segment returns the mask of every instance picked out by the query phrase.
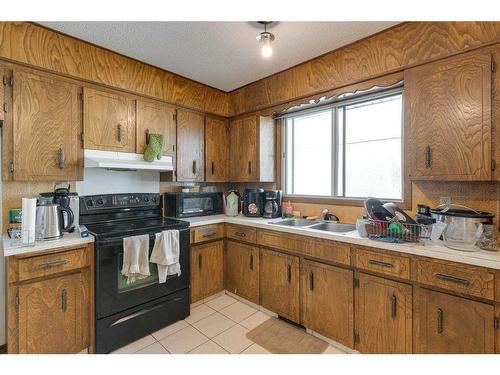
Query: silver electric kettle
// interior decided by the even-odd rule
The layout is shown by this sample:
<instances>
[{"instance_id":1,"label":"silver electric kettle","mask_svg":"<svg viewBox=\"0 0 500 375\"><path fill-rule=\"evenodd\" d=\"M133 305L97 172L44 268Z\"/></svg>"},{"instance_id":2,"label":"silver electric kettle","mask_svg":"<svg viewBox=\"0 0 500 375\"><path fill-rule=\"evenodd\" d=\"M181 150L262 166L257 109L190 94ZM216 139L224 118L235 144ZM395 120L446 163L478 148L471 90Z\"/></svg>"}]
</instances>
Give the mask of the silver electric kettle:
<instances>
[{"instance_id":1,"label":"silver electric kettle","mask_svg":"<svg viewBox=\"0 0 500 375\"><path fill-rule=\"evenodd\" d=\"M74 220L74 216L71 209L52 203L44 203L36 207L36 219L35 226L36 240L42 241L58 239L62 237L62 232L70 229ZM64 224L63 211L67 216L67 224L65 227Z\"/></svg>"}]
</instances>

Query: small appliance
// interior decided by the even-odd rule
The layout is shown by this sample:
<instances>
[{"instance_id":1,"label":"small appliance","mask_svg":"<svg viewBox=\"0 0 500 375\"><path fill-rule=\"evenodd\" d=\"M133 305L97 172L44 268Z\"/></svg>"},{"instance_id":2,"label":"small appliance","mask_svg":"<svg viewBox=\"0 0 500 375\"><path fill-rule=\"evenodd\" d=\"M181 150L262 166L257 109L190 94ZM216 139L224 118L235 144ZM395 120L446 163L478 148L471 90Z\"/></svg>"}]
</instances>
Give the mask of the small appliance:
<instances>
[{"instance_id":1,"label":"small appliance","mask_svg":"<svg viewBox=\"0 0 500 375\"><path fill-rule=\"evenodd\" d=\"M245 216L251 217L255 217L262 216L264 209L264 190L260 188L255 188L253 189L245 189L244 196L243 212Z\"/></svg>"},{"instance_id":2,"label":"small appliance","mask_svg":"<svg viewBox=\"0 0 500 375\"><path fill-rule=\"evenodd\" d=\"M63 207L69 208L73 214L73 223L69 226L69 218L65 210L63 212L64 227L69 227L68 232L72 232L78 227L79 223L79 198L77 192L70 192L71 185L69 184L65 187L57 187L62 183L56 183L54 186L54 191L52 192L40 193L39 204L41 205L51 203L57 204Z\"/></svg>"},{"instance_id":3,"label":"small appliance","mask_svg":"<svg viewBox=\"0 0 500 375\"><path fill-rule=\"evenodd\" d=\"M172 193L165 193L165 212L167 217L184 218L198 216L204 216L209 215L222 214L223 210L223 196L222 192L193 192L189 193L177 192Z\"/></svg>"},{"instance_id":4,"label":"small appliance","mask_svg":"<svg viewBox=\"0 0 500 375\"><path fill-rule=\"evenodd\" d=\"M281 190L265 190L264 193L265 201L264 208L263 217L268 218L276 218L281 216L282 192Z\"/></svg>"},{"instance_id":5,"label":"small appliance","mask_svg":"<svg viewBox=\"0 0 500 375\"><path fill-rule=\"evenodd\" d=\"M61 238L63 236L63 232L68 231L73 224L73 213L69 208L53 203L46 203L37 206L36 210L35 231L37 240L52 240ZM67 214L68 220L68 225L64 225L63 211Z\"/></svg>"}]
</instances>

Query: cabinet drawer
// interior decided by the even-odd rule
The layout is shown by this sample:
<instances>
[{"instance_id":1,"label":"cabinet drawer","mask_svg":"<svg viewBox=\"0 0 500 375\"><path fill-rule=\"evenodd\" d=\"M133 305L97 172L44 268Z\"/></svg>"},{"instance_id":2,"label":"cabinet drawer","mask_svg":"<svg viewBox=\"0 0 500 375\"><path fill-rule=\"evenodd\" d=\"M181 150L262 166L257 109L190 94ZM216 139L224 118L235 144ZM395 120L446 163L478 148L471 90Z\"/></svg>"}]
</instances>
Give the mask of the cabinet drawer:
<instances>
[{"instance_id":1,"label":"cabinet drawer","mask_svg":"<svg viewBox=\"0 0 500 375\"><path fill-rule=\"evenodd\" d=\"M213 225L208 225L204 226L196 227L192 229L193 236L192 241L194 243L198 243L212 240L219 239L224 237L224 224L215 224Z\"/></svg>"},{"instance_id":2,"label":"cabinet drawer","mask_svg":"<svg viewBox=\"0 0 500 375\"><path fill-rule=\"evenodd\" d=\"M227 238L229 238L237 240L246 242L255 243L257 235L256 234L256 229L251 227L241 226L228 224L226 227L226 234Z\"/></svg>"},{"instance_id":3,"label":"cabinet drawer","mask_svg":"<svg viewBox=\"0 0 500 375\"><path fill-rule=\"evenodd\" d=\"M85 267L89 265L89 258L86 253L87 248L79 248L72 250L39 256L24 258L18 260L18 270L19 274L18 281L22 281L35 278L68 271Z\"/></svg>"},{"instance_id":4,"label":"cabinet drawer","mask_svg":"<svg viewBox=\"0 0 500 375\"><path fill-rule=\"evenodd\" d=\"M317 239L300 235L294 235L276 231L259 231L258 236L258 244L261 245L272 248L287 250L303 255L328 260L339 263L349 265L350 263L350 247L351 246L334 241Z\"/></svg>"},{"instance_id":5,"label":"cabinet drawer","mask_svg":"<svg viewBox=\"0 0 500 375\"><path fill-rule=\"evenodd\" d=\"M392 255L376 251L372 251L361 247L357 247L355 255L355 266L360 269L379 273L405 279L409 279L410 259L406 257L398 255Z\"/></svg>"},{"instance_id":6,"label":"cabinet drawer","mask_svg":"<svg viewBox=\"0 0 500 375\"><path fill-rule=\"evenodd\" d=\"M487 270L479 267L469 266L463 266L456 264L437 261L418 259L416 269L416 278L419 283L426 284L461 293L467 294L488 299L494 299L494 275Z\"/></svg>"}]
</instances>

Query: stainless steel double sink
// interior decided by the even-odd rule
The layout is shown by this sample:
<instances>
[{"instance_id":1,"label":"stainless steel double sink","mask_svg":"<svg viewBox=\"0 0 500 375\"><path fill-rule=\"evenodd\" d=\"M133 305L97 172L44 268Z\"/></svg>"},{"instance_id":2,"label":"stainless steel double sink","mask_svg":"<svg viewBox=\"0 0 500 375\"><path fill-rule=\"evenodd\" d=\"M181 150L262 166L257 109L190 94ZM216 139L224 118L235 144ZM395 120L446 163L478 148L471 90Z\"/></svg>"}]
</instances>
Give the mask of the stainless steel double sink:
<instances>
[{"instance_id":1,"label":"stainless steel double sink","mask_svg":"<svg viewBox=\"0 0 500 375\"><path fill-rule=\"evenodd\" d=\"M288 219L285 219L273 222L270 222L270 224L283 226L304 228L317 230L330 232L335 233L346 233L352 231L356 229L355 225L334 222L315 220L309 220L301 218L292 218Z\"/></svg>"}]
</instances>

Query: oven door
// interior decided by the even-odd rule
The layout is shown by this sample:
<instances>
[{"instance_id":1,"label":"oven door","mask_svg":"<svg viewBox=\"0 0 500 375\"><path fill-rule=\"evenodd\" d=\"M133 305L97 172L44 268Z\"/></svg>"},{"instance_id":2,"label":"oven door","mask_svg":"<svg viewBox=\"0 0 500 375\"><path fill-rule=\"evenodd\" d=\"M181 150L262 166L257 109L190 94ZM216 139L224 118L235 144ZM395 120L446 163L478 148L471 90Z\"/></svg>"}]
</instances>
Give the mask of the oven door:
<instances>
[{"instance_id":1,"label":"oven door","mask_svg":"<svg viewBox=\"0 0 500 375\"><path fill-rule=\"evenodd\" d=\"M121 271L123 263L123 237L106 239L96 241L96 313L98 319L103 318L172 293L189 287L189 251L190 247L189 228L180 230L180 258L181 272L180 276L173 275L168 277L166 283L158 284L157 264L150 263L150 276L127 285L127 278L121 275ZM146 233L150 235L149 248L149 255L151 255L155 239L155 233Z\"/></svg>"}]
</instances>

